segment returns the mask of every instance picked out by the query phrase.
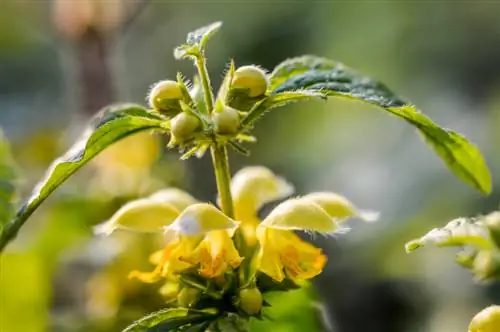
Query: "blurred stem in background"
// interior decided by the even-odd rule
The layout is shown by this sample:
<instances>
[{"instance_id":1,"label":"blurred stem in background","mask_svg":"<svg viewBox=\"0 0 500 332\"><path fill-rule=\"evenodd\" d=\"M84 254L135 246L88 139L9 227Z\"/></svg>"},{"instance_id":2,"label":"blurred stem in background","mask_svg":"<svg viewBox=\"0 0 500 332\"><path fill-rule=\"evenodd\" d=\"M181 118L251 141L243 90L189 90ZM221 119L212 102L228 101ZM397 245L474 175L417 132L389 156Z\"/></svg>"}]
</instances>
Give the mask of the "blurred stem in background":
<instances>
[{"instance_id":1,"label":"blurred stem in background","mask_svg":"<svg viewBox=\"0 0 500 332\"><path fill-rule=\"evenodd\" d=\"M92 116L100 109L115 101L115 87L113 83L113 74L109 63L110 53L109 42L125 32L148 4L150 0L137 0L132 2L99 0L53 0L53 22L60 33L73 45L76 52L77 70L77 82L76 86L80 87L80 102L79 111L87 118Z\"/></svg>"}]
</instances>

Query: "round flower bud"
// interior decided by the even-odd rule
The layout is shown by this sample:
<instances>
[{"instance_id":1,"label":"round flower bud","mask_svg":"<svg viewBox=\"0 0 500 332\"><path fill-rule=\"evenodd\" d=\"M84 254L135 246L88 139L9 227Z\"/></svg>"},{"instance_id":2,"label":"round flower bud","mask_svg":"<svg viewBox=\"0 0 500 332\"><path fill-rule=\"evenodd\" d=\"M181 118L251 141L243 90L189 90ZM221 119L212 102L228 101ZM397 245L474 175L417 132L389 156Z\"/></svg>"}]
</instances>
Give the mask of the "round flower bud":
<instances>
[{"instance_id":1,"label":"round flower bud","mask_svg":"<svg viewBox=\"0 0 500 332\"><path fill-rule=\"evenodd\" d=\"M197 300L200 293L201 292L197 289L189 287L184 287L179 293L177 296L177 301L180 306L188 307L195 303Z\"/></svg>"},{"instance_id":2,"label":"round flower bud","mask_svg":"<svg viewBox=\"0 0 500 332\"><path fill-rule=\"evenodd\" d=\"M183 98L182 92L180 87L178 83L174 81L170 80L165 80L159 82L154 85L149 94L148 99L149 104L151 108L161 111L178 110L180 109L177 104L177 101Z\"/></svg>"},{"instance_id":3,"label":"round flower bud","mask_svg":"<svg viewBox=\"0 0 500 332\"><path fill-rule=\"evenodd\" d=\"M235 71L231 86L231 88L236 89L248 89L248 97L256 97L264 95L267 89L268 84L267 77L264 71L258 67L254 66L242 66Z\"/></svg>"},{"instance_id":4,"label":"round flower bud","mask_svg":"<svg viewBox=\"0 0 500 332\"><path fill-rule=\"evenodd\" d=\"M213 112L213 120L217 133L224 135L236 134L240 128L240 117L238 111L235 109L227 106L223 106L222 110Z\"/></svg>"},{"instance_id":5,"label":"round flower bud","mask_svg":"<svg viewBox=\"0 0 500 332\"><path fill-rule=\"evenodd\" d=\"M476 256L474 260L473 267L473 272L476 278L480 280L488 280L494 278L500 274L500 257L496 254L489 250L484 250L479 252Z\"/></svg>"},{"instance_id":6,"label":"round flower bud","mask_svg":"<svg viewBox=\"0 0 500 332\"><path fill-rule=\"evenodd\" d=\"M193 137L200 125L200 121L196 116L183 112L182 112L177 115L171 120L171 133L173 138L176 143L181 143Z\"/></svg>"},{"instance_id":7,"label":"round flower bud","mask_svg":"<svg viewBox=\"0 0 500 332\"><path fill-rule=\"evenodd\" d=\"M496 305L491 306L486 308L474 316L470 323L468 331L471 332L495 332L500 331L500 306Z\"/></svg>"},{"instance_id":8,"label":"round flower bud","mask_svg":"<svg viewBox=\"0 0 500 332\"><path fill-rule=\"evenodd\" d=\"M242 311L251 316L259 313L262 307L263 300L262 295L258 288L244 288L239 293L239 306Z\"/></svg>"}]
</instances>

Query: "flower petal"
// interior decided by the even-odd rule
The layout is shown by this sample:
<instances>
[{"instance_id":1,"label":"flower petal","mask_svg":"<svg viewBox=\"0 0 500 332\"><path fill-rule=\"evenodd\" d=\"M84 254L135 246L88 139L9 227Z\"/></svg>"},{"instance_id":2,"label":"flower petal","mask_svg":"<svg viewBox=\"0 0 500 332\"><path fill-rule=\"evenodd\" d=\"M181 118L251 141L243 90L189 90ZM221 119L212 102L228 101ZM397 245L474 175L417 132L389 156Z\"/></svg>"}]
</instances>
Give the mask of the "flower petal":
<instances>
[{"instance_id":1,"label":"flower petal","mask_svg":"<svg viewBox=\"0 0 500 332\"><path fill-rule=\"evenodd\" d=\"M258 227L263 227L286 230L301 230L318 232L326 234L335 232L339 230L339 227L335 220L330 217L320 206L308 200L300 199L290 199L280 204L274 209L270 213Z\"/></svg>"},{"instance_id":2,"label":"flower petal","mask_svg":"<svg viewBox=\"0 0 500 332\"><path fill-rule=\"evenodd\" d=\"M323 208L332 218L341 219L346 219L356 217L360 218L368 222L372 222L377 220L379 216L379 213L375 211L365 210L360 210L346 198L338 194L329 192L315 192L302 197L302 199L308 200L317 204Z\"/></svg>"},{"instance_id":3,"label":"flower petal","mask_svg":"<svg viewBox=\"0 0 500 332\"><path fill-rule=\"evenodd\" d=\"M294 192L294 187L282 178L276 175L270 169L260 166L245 167L239 171L233 176L231 184L231 190L233 195L235 207L236 219L244 221L246 218L255 216L258 210L266 203L284 198L290 195Z\"/></svg>"},{"instance_id":4,"label":"flower petal","mask_svg":"<svg viewBox=\"0 0 500 332\"><path fill-rule=\"evenodd\" d=\"M182 190L175 188L168 188L156 192L149 196L149 200L170 204L175 207L178 211L182 212L185 208L198 202L193 196Z\"/></svg>"},{"instance_id":5,"label":"flower petal","mask_svg":"<svg viewBox=\"0 0 500 332\"><path fill-rule=\"evenodd\" d=\"M149 199L139 199L126 204L121 208L105 223L98 225L94 229L96 233L108 235L117 229L122 229L139 232L162 232L164 227L171 224L179 215L179 211L175 207L170 204L153 201Z\"/></svg>"},{"instance_id":6,"label":"flower petal","mask_svg":"<svg viewBox=\"0 0 500 332\"><path fill-rule=\"evenodd\" d=\"M172 231L176 232L178 234L186 236L191 236L204 235L210 231L219 230L230 230L236 228L238 224L214 206L206 203L197 203L186 208L171 225L164 228L166 233Z\"/></svg>"},{"instance_id":7,"label":"flower petal","mask_svg":"<svg viewBox=\"0 0 500 332\"><path fill-rule=\"evenodd\" d=\"M327 258L322 252L322 250L300 239L297 235L290 231L273 229L263 227L259 227L257 234L261 246L257 258L258 269L269 276L277 282L281 282L286 276L294 280L309 279L321 273L326 263Z\"/></svg>"}]
</instances>

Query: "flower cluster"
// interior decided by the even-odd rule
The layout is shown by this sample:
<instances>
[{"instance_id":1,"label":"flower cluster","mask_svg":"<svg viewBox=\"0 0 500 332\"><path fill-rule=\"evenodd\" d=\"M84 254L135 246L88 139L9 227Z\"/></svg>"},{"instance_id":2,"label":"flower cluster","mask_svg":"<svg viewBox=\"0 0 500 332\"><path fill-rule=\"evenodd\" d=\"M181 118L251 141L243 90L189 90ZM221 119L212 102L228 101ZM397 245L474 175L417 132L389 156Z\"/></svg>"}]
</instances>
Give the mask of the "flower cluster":
<instances>
[{"instance_id":1,"label":"flower cluster","mask_svg":"<svg viewBox=\"0 0 500 332\"><path fill-rule=\"evenodd\" d=\"M163 281L162 293L167 297L176 299L179 305L187 306L194 305L205 296L223 299L229 294L231 305L248 315L258 315L261 309L263 287L259 287L261 278L270 279L270 288L288 282L298 285L322 272L327 259L320 249L301 239L294 231L314 232L327 235L341 232L347 228L343 224L347 218L358 217L367 220L376 220L376 214L359 210L345 198L334 193L320 192L286 200L275 207L262 221L257 214L264 204L283 199L293 194L293 186L265 167L256 166L244 168L235 174L231 182L231 192L234 198L235 218L230 218L214 205L199 202L188 193L174 188L164 189L148 197L128 203L119 210L106 222L98 226L96 232L109 234L118 229L146 232L160 232L164 234L167 246L151 255L150 260L157 267L151 272L132 271L130 276L147 283Z\"/></svg>"}]
</instances>

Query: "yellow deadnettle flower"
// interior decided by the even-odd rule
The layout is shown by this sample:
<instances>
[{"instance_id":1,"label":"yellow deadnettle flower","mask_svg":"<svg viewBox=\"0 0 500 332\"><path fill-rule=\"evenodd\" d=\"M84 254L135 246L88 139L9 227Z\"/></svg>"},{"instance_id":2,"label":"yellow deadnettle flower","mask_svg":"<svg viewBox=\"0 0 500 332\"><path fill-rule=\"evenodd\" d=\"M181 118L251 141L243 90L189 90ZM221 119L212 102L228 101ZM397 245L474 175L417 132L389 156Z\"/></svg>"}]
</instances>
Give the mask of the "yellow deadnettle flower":
<instances>
[{"instance_id":1,"label":"yellow deadnettle flower","mask_svg":"<svg viewBox=\"0 0 500 332\"><path fill-rule=\"evenodd\" d=\"M270 170L261 166L244 167L233 176L231 183L231 191L234 199L235 219L240 222L240 226L246 241L249 246L256 244L255 230L261 220L258 217L258 211L264 204L287 197L293 193L294 189L292 185L288 183L282 178L277 176Z\"/></svg>"},{"instance_id":2,"label":"yellow deadnettle flower","mask_svg":"<svg viewBox=\"0 0 500 332\"><path fill-rule=\"evenodd\" d=\"M133 271L130 276L135 277L144 282L155 282L163 278L173 280L177 279L176 273L195 265L199 265L199 273L207 277L215 277L220 275L230 268L236 268L242 260L233 244L231 234L237 224L212 205L203 203L196 203L185 208L172 223L164 228L165 235L175 238L160 252L154 253L149 259L158 266L154 271L145 273L143 272Z\"/></svg>"},{"instance_id":3,"label":"yellow deadnettle flower","mask_svg":"<svg viewBox=\"0 0 500 332\"><path fill-rule=\"evenodd\" d=\"M157 266L153 272L145 272L133 271L129 276L137 278L144 282L155 282L163 278L173 280L177 279L176 273L196 265L200 265L200 273L208 277L219 276L229 268L236 268L242 260L234 246L231 236L237 226L236 222L225 215L213 205L198 202L192 196L181 190L173 188L169 188L157 192L146 198L130 202L117 211L108 221L96 227L96 232L108 235L117 229L122 229L143 232L163 232L168 242L165 248L151 255L150 261Z\"/></svg>"},{"instance_id":4,"label":"yellow deadnettle flower","mask_svg":"<svg viewBox=\"0 0 500 332\"><path fill-rule=\"evenodd\" d=\"M300 239L292 230L301 230L326 234L332 234L340 229L335 220L330 217L326 211L316 204L304 199L290 199L277 206L262 222L257 228L257 237L260 244L260 248L257 258L257 269L266 274L276 281L281 282L287 277L294 280L311 278L319 274L323 269L327 259L320 249Z\"/></svg>"},{"instance_id":5,"label":"yellow deadnettle flower","mask_svg":"<svg viewBox=\"0 0 500 332\"><path fill-rule=\"evenodd\" d=\"M374 211L366 210L361 210L344 197L338 194L329 192L316 192L304 196L303 199L308 200L317 204L323 208L332 218L343 220L356 217L368 222L372 222L378 220L379 213Z\"/></svg>"}]
</instances>

